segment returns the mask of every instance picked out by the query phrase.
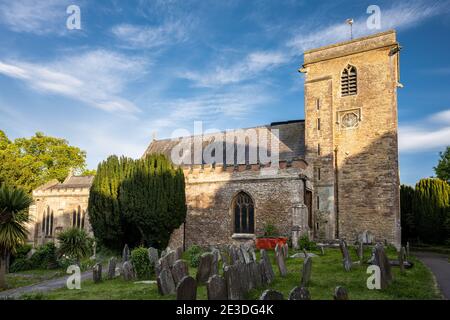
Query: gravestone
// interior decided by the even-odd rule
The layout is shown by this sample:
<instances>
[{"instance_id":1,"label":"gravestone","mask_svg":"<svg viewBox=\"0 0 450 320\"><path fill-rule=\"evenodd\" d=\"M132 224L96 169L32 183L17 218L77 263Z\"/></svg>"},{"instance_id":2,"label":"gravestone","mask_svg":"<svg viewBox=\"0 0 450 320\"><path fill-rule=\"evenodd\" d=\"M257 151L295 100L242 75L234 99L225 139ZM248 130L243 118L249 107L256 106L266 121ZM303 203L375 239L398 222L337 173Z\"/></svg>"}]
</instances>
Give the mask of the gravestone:
<instances>
[{"instance_id":1,"label":"gravestone","mask_svg":"<svg viewBox=\"0 0 450 320\"><path fill-rule=\"evenodd\" d=\"M197 294L197 283L195 279L193 277L189 276L184 276L178 284L176 288L176 296L177 300L196 300Z\"/></svg>"},{"instance_id":2,"label":"gravestone","mask_svg":"<svg viewBox=\"0 0 450 320\"><path fill-rule=\"evenodd\" d=\"M237 264L229 266L228 266L224 268L224 276L226 283L228 300L242 300L244 296L241 285L240 276L239 272L237 268Z\"/></svg>"},{"instance_id":3,"label":"gravestone","mask_svg":"<svg viewBox=\"0 0 450 320\"><path fill-rule=\"evenodd\" d=\"M209 278L208 282L207 283L207 299L210 300L227 300L228 296L227 292L227 288L225 279L219 275L216 274Z\"/></svg>"},{"instance_id":4,"label":"gravestone","mask_svg":"<svg viewBox=\"0 0 450 320\"><path fill-rule=\"evenodd\" d=\"M189 268L187 262L184 260L177 260L174 264L171 270L173 278L175 285L177 285L184 277L189 275Z\"/></svg>"},{"instance_id":5,"label":"gravestone","mask_svg":"<svg viewBox=\"0 0 450 320\"><path fill-rule=\"evenodd\" d=\"M319 246L319 247L321 251L321 254L322 256L325 255L324 246L325 245L323 245Z\"/></svg>"},{"instance_id":6,"label":"gravestone","mask_svg":"<svg viewBox=\"0 0 450 320\"><path fill-rule=\"evenodd\" d=\"M284 255L280 247L279 250L275 252L277 267L278 265L279 272L281 277L285 277L287 274L287 270L285 262Z\"/></svg>"},{"instance_id":7,"label":"gravestone","mask_svg":"<svg viewBox=\"0 0 450 320\"><path fill-rule=\"evenodd\" d=\"M252 280L252 284L253 288L258 288L262 286L263 282L263 280L260 267L256 261L252 261L252 262L248 264L249 268L250 276Z\"/></svg>"},{"instance_id":8,"label":"gravestone","mask_svg":"<svg viewBox=\"0 0 450 320\"><path fill-rule=\"evenodd\" d=\"M399 262L400 272L403 273L404 273L405 268L404 261L405 263L405 258L406 252L405 254L405 249L406 248L402 247L401 248L398 255L399 259L398 258Z\"/></svg>"},{"instance_id":9,"label":"gravestone","mask_svg":"<svg viewBox=\"0 0 450 320\"><path fill-rule=\"evenodd\" d=\"M410 256L410 247L409 240L406 245L406 259L408 260Z\"/></svg>"},{"instance_id":10,"label":"gravestone","mask_svg":"<svg viewBox=\"0 0 450 320\"><path fill-rule=\"evenodd\" d=\"M173 265L177 259L176 260L176 255L177 255L176 251L171 250L165 253L167 254L163 257L163 260L165 260L166 264L169 268L172 268Z\"/></svg>"},{"instance_id":11,"label":"gravestone","mask_svg":"<svg viewBox=\"0 0 450 320\"><path fill-rule=\"evenodd\" d=\"M211 264L211 271L210 276L214 275L215 274L219 274L219 262L221 259L220 252L218 249L214 249L212 252L213 258Z\"/></svg>"},{"instance_id":12,"label":"gravestone","mask_svg":"<svg viewBox=\"0 0 450 320\"><path fill-rule=\"evenodd\" d=\"M183 249L182 247L178 247L175 251L175 261L182 259L183 253Z\"/></svg>"},{"instance_id":13,"label":"gravestone","mask_svg":"<svg viewBox=\"0 0 450 320\"><path fill-rule=\"evenodd\" d=\"M246 246L243 243L240 247L240 249L244 262L245 263L247 264L251 262L249 253Z\"/></svg>"},{"instance_id":14,"label":"gravestone","mask_svg":"<svg viewBox=\"0 0 450 320\"><path fill-rule=\"evenodd\" d=\"M249 251L250 257L252 261L257 262L256 254L254 249L252 245L249 249Z\"/></svg>"},{"instance_id":15,"label":"gravestone","mask_svg":"<svg viewBox=\"0 0 450 320\"><path fill-rule=\"evenodd\" d=\"M272 265L267 254L266 250L262 249L261 251L260 249L260 261L259 263L261 272L262 280L264 284L270 284L274 280L275 276L272 266Z\"/></svg>"},{"instance_id":16,"label":"gravestone","mask_svg":"<svg viewBox=\"0 0 450 320\"><path fill-rule=\"evenodd\" d=\"M157 278L157 284L159 292L162 295L174 294L176 289L171 272L167 269L162 269L158 277Z\"/></svg>"},{"instance_id":17,"label":"gravestone","mask_svg":"<svg viewBox=\"0 0 450 320\"><path fill-rule=\"evenodd\" d=\"M213 272L214 270L213 263L214 257L212 253L208 252L207 253L203 253L200 257L199 265L197 271L196 279L198 283L206 283L208 280L210 276L214 274Z\"/></svg>"},{"instance_id":18,"label":"gravestone","mask_svg":"<svg viewBox=\"0 0 450 320\"><path fill-rule=\"evenodd\" d=\"M360 263L361 265L363 264L364 254L364 244L361 242L358 243L357 252L358 258L360 259Z\"/></svg>"},{"instance_id":19,"label":"gravestone","mask_svg":"<svg viewBox=\"0 0 450 320\"><path fill-rule=\"evenodd\" d=\"M163 268L161 264L161 257L156 263L154 268L156 277L158 276Z\"/></svg>"},{"instance_id":20,"label":"gravestone","mask_svg":"<svg viewBox=\"0 0 450 320\"><path fill-rule=\"evenodd\" d=\"M289 296L288 300L311 300L310 294L307 288L301 287L294 287L289 294Z\"/></svg>"},{"instance_id":21,"label":"gravestone","mask_svg":"<svg viewBox=\"0 0 450 320\"><path fill-rule=\"evenodd\" d=\"M130 261L126 261L123 263L122 270L122 276L125 281L131 281L135 279L135 276L133 267Z\"/></svg>"},{"instance_id":22,"label":"gravestone","mask_svg":"<svg viewBox=\"0 0 450 320\"><path fill-rule=\"evenodd\" d=\"M335 288L334 299L335 300L348 300L348 295L347 290L343 287L341 287L339 286Z\"/></svg>"},{"instance_id":23,"label":"gravestone","mask_svg":"<svg viewBox=\"0 0 450 320\"><path fill-rule=\"evenodd\" d=\"M113 258L110 258L108 266L108 279L114 279L116 274L116 269L117 259L115 257L111 257Z\"/></svg>"},{"instance_id":24,"label":"gravestone","mask_svg":"<svg viewBox=\"0 0 450 320\"><path fill-rule=\"evenodd\" d=\"M102 281L102 265L100 263L96 263L93 268L93 281L94 283L98 283Z\"/></svg>"},{"instance_id":25,"label":"gravestone","mask_svg":"<svg viewBox=\"0 0 450 320\"><path fill-rule=\"evenodd\" d=\"M350 271L352 266L352 261L349 254L347 245L345 241L346 240L340 240L339 244L340 248L343 258L343 266L345 271Z\"/></svg>"},{"instance_id":26,"label":"gravestone","mask_svg":"<svg viewBox=\"0 0 450 320\"><path fill-rule=\"evenodd\" d=\"M275 290L267 289L261 295L259 300L283 300L284 298L282 293Z\"/></svg>"},{"instance_id":27,"label":"gravestone","mask_svg":"<svg viewBox=\"0 0 450 320\"><path fill-rule=\"evenodd\" d=\"M281 247L283 255L285 259L288 257L289 253L289 247L287 243L285 244Z\"/></svg>"},{"instance_id":28,"label":"gravestone","mask_svg":"<svg viewBox=\"0 0 450 320\"><path fill-rule=\"evenodd\" d=\"M156 248L150 247L148 250L148 255L150 262L150 263L154 268L159 259L158 252L158 250Z\"/></svg>"},{"instance_id":29,"label":"gravestone","mask_svg":"<svg viewBox=\"0 0 450 320\"><path fill-rule=\"evenodd\" d=\"M130 256L130 252L129 248L127 244L126 243L123 249L122 256L122 262L130 261L129 260Z\"/></svg>"},{"instance_id":30,"label":"gravestone","mask_svg":"<svg viewBox=\"0 0 450 320\"><path fill-rule=\"evenodd\" d=\"M366 230L365 231L361 233L358 237L358 242L360 242L364 244L372 244L374 240L374 236L373 235L370 231Z\"/></svg>"},{"instance_id":31,"label":"gravestone","mask_svg":"<svg viewBox=\"0 0 450 320\"><path fill-rule=\"evenodd\" d=\"M304 261L303 265L301 282L301 286L303 287L307 287L310 281L311 275L312 263L312 259L311 257L307 257Z\"/></svg>"},{"instance_id":32,"label":"gravestone","mask_svg":"<svg viewBox=\"0 0 450 320\"><path fill-rule=\"evenodd\" d=\"M373 253L373 264L379 266L380 270L380 279L381 289L385 289L389 286L392 281L392 276L390 263L385 253L384 248L382 244L379 243L374 246Z\"/></svg>"}]
</instances>

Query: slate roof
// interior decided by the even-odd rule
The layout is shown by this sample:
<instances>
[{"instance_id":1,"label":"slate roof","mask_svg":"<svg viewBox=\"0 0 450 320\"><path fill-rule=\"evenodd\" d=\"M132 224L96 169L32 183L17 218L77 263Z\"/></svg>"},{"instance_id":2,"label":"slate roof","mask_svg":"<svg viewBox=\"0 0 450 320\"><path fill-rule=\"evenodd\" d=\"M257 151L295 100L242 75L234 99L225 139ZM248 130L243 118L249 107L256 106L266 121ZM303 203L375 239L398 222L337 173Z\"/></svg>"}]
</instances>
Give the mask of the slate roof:
<instances>
[{"instance_id":1,"label":"slate roof","mask_svg":"<svg viewBox=\"0 0 450 320\"><path fill-rule=\"evenodd\" d=\"M290 161L296 158L305 158L305 125L304 120L290 120L292 121L279 122L275 122L268 125L243 129L255 129L257 131L279 129L279 138L280 142L279 147L279 157L280 161ZM172 149L180 142L181 138L173 139L153 140L145 152L143 156L150 154L164 154L170 159ZM203 135L203 147L204 149L208 141L212 140L213 135ZM225 160L228 165L233 164L235 160L231 161ZM201 139L202 136L193 136L193 139ZM255 146L250 146L251 148L255 148Z\"/></svg>"},{"instance_id":2,"label":"slate roof","mask_svg":"<svg viewBox=\"0 0 450 320\"><path fill-rule=\"evenodd\" d=\"M94 176L69 176L63 183L59 183L52 186L48 189L59 189L78 188L90 188L93 182L94 178Z\"/></svg>"}]
</instances>

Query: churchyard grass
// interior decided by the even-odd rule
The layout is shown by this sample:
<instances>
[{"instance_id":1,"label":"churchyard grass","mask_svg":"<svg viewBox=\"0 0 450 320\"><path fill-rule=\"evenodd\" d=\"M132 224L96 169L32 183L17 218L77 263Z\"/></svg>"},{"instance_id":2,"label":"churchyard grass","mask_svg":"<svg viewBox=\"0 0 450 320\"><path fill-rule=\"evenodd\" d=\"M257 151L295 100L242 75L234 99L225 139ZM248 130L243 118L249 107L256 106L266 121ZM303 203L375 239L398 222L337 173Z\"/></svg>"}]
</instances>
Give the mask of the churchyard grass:
<instances>
[{"instance_id":1,"label":"churchyard grass","mask_svg":"<svg viewBox=\"0 0 450 320\"><path fill-rule=\"evenodd\" d=\"M312 299L332 299L335 286L342 286L347 289L351 300L368 299L374 300L383 299L440 299L441 297L436 287L431 273L423 264L414 257L409 258L414 264L413 269L407 269L403 275L397 266L392 268L394 280L391 286L385 290L369 290L365 284L369 276L366 272L367 266L354 264L350 272L345 272L342 263L342 256L339 249L325 249L325 255L321 256L319 251L314 251L318 256L312 258L312 271L309 289ZM160 296L156 284L136 284L117 278L113 280L107 280L105 278L100 284L94 284L92 280L83 281L81 290L69 290L65 288L42 294L22 296L26 299L52 299L75 300L80 299L84 300L97 299L175 299L175 295ZM269 257L276 275L275 280L269 287L283 293L285 300L293 288L300 285L303 259L299 258L287 258L286 263L288 274L284 279L280 277L275 263L274 252L270 250ZM265 287L257 290L251 290L245 298L252 299L258 299ZM206 299L206 289L205 285L199 285L197 293L197 299ZM359 260L353 247L349 247L350 256L354 262ZM390 259L397 259L397 254L394 249L388 249L387 252ZM365 262L370 258L371 248L365 248L364 257ZM195 279L196 269L190 268L190 273ZM295 253L290 249L290 255Z\"/></svg>"},{"instance_id":2,"label":"churchyard grass","mask_svg":"<svg viewBox=\"0 0 450 320\"><path fill-rule=\"evenodd\" d=\"M43 281L52 279L60 277L64 275L65 271L60 269L48 270L39 270L31 270L12 273L7 274L6 277L8 286L5 290L13 289L15 288L32 285Z\"/></svg>"}]
</instances>

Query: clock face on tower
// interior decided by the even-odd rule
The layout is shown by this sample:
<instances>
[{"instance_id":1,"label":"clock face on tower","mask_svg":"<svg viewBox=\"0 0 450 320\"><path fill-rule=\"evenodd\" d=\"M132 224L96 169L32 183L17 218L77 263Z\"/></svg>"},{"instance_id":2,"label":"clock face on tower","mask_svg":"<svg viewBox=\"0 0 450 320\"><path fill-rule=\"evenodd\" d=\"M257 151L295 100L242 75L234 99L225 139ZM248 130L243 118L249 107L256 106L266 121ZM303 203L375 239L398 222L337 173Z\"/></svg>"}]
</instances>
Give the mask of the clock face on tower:
<instances>
[{"instance_id":1,"label":"clock face on tower","mask_svg":"<svg viewBox=\"0 0 450 320\"><path fill-rule=\"evenodd\" d=\"M342 126L345 128L353 128L357 126L358 126L359 120L359 118L357 114L352 112L351 113L347 113L342 116Z\"/></svg>"}]
</instances>

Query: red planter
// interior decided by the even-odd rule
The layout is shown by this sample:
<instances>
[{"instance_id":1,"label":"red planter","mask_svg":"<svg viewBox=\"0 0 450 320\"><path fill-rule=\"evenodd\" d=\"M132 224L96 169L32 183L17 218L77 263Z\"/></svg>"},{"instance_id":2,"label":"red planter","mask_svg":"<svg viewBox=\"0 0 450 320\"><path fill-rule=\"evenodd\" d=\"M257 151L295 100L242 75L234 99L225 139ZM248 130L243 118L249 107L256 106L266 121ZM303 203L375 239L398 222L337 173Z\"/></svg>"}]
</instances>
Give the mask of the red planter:
<instances>
[{"instance_id":1,"label":"red planter","mask_svg":"<svg viewBox=\"0 0 450 320\"><path fill-rule=\"evenodd\" d=\"M283 245L287 243L288 238L284 237L276 237L271 238L257 238L256 241L256 248L259 249L273 249L275 248L277 244Z\"/></svg>"}]
</instances>

